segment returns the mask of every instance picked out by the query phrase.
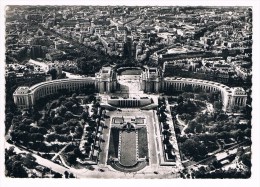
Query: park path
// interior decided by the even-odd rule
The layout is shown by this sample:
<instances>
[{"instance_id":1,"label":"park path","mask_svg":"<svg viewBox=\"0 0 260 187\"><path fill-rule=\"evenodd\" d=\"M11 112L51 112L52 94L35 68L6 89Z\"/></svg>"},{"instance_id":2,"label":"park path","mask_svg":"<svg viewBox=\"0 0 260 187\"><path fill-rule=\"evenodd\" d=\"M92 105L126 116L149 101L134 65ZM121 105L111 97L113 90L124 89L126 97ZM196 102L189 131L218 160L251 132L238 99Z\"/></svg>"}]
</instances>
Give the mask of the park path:
<instances>
[{"instance_id":1,"label":"park path","mask_svg":"<svg viewBox=\"0 0 260 187\"><path fill-rule=\"evenodd\" d=\"M165 113L167 117L167 121L169 124L169 129L171 130L171 134L170 141L173 146L174 150L175 150L176 158L176 165L179 170L182 170L183 166L182 165L181 156L180 158L180 153L179 149L178 144L175 133L174 126L172 118L170 106L168 100L168 99L167 97L165 101L166 105L166 109L168 111L166 112Z\"/></svg>"},{"instance_id":2,"label":"park path","mask_svg":"<svg viewBox=\"0 0 260 187\"><path fill-rule=\"evenodd\" d=\"M70 143L69 143L63 147L58 153L55 153L55 154L51 160L54 161L55 161L58 156L66 149L69 144L70 146Z\"/></svg>"},{"instance_id":3,"label":"park path","mask_svg":"<svg viewBox=\"0 0 260 187\"><path fill-rule=\"evenodd\" d=\"M176 117L176 119L179 124L184 127L181 132L181 135L184 135L186 133L184 132L185 130L188 126L184 121L179 118L179 114L177 114Z\"/></svg>"}]
</instances>

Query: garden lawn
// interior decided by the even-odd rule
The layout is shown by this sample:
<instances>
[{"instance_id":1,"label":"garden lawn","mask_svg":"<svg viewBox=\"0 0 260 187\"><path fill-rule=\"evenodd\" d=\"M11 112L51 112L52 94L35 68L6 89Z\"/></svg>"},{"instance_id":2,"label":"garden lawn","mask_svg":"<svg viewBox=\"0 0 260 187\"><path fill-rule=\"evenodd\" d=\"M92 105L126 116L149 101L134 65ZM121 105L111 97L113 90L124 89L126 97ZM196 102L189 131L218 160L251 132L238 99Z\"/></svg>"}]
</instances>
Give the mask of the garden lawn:
<instances>
[{"instance_id":1,"label":"garden lawn","mask_svg":"<svg viewBox=\"0 0 260 187\"><path fill-rule=\"evenodd\" d=\"M120 129L115 128L111 128L110 137L109 145L108 156L109 154L108 159L109 157L118 158L118 153L119 137L119 133Z\"/></svg>"},{"instance_id":2,"label":"garden lawn","mask_svg":"<svg viewBox=\"0 0 260 187\"><path fill-rule=\"evenodd\" d=\"M141 128L139 129L138 130L138 144L139 158L144 158L146 156L148 159L148 148L147 133L147 129L145 128Z\"/></svg>"}]
</instances>

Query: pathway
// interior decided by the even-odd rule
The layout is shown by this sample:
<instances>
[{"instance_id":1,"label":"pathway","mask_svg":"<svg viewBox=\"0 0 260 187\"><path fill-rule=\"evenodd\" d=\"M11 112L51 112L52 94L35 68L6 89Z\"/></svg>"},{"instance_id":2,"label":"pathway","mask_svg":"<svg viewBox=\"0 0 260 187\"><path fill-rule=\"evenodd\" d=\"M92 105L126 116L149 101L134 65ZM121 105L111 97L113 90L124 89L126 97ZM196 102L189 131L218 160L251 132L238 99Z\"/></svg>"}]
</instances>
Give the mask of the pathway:
<instances>
[{"instance_id":1,"label":"pathway","mask_svg":"<svg viewBox=\"0 0 260 187\"><path fill-rule=\"evenodd\" d=\"M166 111L165 113L167 117L167 121L169 124L169 130L171 130L171 132L170 143L172 144L175 151L176 159L176 164L178 169L181 170L183 168L180 155L178 144L175 133L174 126L171 114L170 106L168 102L168 99L165 100L166 104L166 109L167 113Z\"/></svg>"},{"instance_id":2,"label":"pathway","mask_svg":"<svg viewBox=\"0 0 260 187\"><path fill-rule=\"evenodd\" d=\"M70 145L70 143L69 143L63 147L58 153L55 153L55 154L51 160L54 161L55 161L58 156L65 150L68 145Z\"/></svg>"},{"instance_id":3,"label":"pathway","mask_svg":"<svg viewBox=\"0 0 260 187\"><path fill-rule=\"evenodd\" d=\"M177 122L182 126L184 127L181 132L181 135L187 134L184 132L185 130L188 126L184 121L179 118L179 114L177 114L176 117Z\"/></svg>"}]
</instances>

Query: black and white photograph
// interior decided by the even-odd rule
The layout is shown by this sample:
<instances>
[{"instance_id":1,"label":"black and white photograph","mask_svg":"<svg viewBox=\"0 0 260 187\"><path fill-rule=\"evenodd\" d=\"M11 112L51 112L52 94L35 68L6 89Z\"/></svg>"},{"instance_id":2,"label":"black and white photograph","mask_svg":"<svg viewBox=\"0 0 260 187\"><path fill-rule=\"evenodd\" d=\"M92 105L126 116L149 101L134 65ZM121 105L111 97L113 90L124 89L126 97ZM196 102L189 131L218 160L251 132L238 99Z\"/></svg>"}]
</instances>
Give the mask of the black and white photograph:
<instances>
[{"instance_id":1,"label":"black and white photograph","mask_svg":"<svg viewBox=\"0 0 260 187\"><path fill-rule=\"evenodd\" d=\"M254 35L260 35L253 30L255 21L255 6L251 3L245 4L211 5L198 4L194 5L179 5L175 3L165 5L144 3L125 4L121 2L94 4L83 2L79 4L43 4L17 4L6 1L2 13L4 17L2 37L3 48L1 65L3 77L2 95L3 99L1 120L3 133L0 138L3 142L2 153L3 159L3 178L10 180L46 178L72 179L170 179L172 184L178 179L191 182L200 179L243 179L244 184L255 175L253 167L259 168L258 161L254 165L253 157L260 154L254 152L259 143L252 136L255 126L260 125L251 117L256 114L253 102L255 97L253 84L259 84L253 79L258 70L254 69L259 60L254 58L255 44Z\"/></svg>"}]
</instances>

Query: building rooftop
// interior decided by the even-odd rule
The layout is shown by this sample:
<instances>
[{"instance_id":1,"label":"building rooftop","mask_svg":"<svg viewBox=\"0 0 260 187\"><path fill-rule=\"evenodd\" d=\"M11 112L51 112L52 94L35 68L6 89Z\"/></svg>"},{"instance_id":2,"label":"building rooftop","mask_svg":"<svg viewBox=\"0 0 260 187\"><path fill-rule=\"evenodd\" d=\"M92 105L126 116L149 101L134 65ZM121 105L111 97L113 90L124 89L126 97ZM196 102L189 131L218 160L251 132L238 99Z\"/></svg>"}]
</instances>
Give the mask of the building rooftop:
<instances>
[{"instance_id":1,"label":"building rooftop","mask_svg":"<svg viewBox=\"0 0 260 187\"><path fill-rule=\"evenodd\" d=\"M111 77L113 77L113 68L111 67L102 67L102 68L97 74L96 72L96 77L103 79L107 79Z\"/></svg>"},{"instance_id":2,"label":"building rooftop","mask_svg":"<svg viewBox=\"0 0 260 187\"><path fill-rule=\"evenodd\" d=\"M29 91L29 87L25 86L20 86L22 87L18 87L15 91L14 94L27 94Z\"/></svg>"},{"instance_id":3,"label":"building rooftop","mask_svg":"<svg viewBox=\"0 0 260 187\"><path fill-rule=\"evenodd\" d=\"M232 91L233 95L246 95L245 90L241 87L234 87Z\"/></svg>"}]
</instances>

